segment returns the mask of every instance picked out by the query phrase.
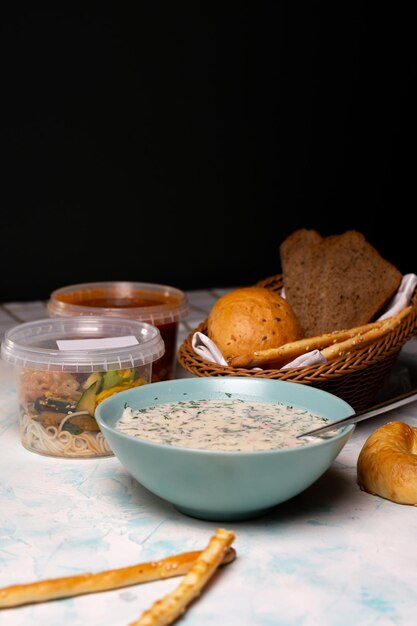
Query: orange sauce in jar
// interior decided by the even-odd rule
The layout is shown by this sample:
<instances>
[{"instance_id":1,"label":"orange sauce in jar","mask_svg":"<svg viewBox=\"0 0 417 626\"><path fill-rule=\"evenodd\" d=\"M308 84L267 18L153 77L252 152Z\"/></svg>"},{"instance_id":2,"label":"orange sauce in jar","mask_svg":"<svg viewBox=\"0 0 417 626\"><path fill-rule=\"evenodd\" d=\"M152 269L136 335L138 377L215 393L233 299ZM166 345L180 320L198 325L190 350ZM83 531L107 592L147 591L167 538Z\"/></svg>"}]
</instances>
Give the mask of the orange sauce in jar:
<instances>
[{"instance_id":1,"label":"orange sauce in jar","mask_svg":"<svg viewBox=\"0 0 417 626\"><path fill-rule=\"evenodd\" d=\"M84 299L80 302L85 306L115 308L128 308L152 306L160 305L161 301L154 298L139 297L135 296L131 298L127 297L112 297L105 296L101 297L93 297Z\"/></svg>"},{"instance_id":2,"label":"orange sauce in jar","mask_svg":"<svg viewBox=\"0 0 417 626\"><path fill-rule=\"evenodd\" d=\"M100 287L95 283L75 286L56 290L51 296L50 304L54 305L52 315L102 314L128 318L150 323L158 328L165 344L165 354L152 364L152 382L174 378L176 362L176 348L179 319L184 314L186 301L185 294L177 289L162 286L160 291L133 288L134 283L109 283L104 287Z\"/></svg>"}]
</instances>

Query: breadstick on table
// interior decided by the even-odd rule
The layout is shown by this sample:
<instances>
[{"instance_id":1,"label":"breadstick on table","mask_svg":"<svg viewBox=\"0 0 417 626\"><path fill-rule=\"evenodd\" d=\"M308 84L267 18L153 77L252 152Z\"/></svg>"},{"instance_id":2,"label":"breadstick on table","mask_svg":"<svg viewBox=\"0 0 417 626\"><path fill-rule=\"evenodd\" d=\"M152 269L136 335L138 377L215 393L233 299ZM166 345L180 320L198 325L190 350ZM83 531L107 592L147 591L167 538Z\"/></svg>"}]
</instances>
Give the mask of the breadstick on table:
<instances>
[{"instance_id":1,"label":"breadstick on table","mask_svg":"<svg viewBox=\"0 0 417 626\"><path fill-rule=\"evenodd\" d=\"M167 626L171 624L183 614L191 602L198 596L221 562L235 538L234 532L218 528L207 545L183 579L175 589L156 602L147 610L142 613L138 620L133 622L128 626Z\"/></svg>"},{"instance_id":2,"label":"breadstick on table","mask_svg":"<svg viewBox=\"0 0 417 626\"><path fill-rule=\"evenodd\" d=\"M97 592L104 591L166 578L184 575L189 571L201 554L201 550L183 553L165 558L158 561L142 563L122 568L103 571L98 573L86 573L79 575L60 578L42 580L38 582L8 586L0 589L0 609L19 606L24 604L37 603L56 599ZM233 547L223 553L222 565L234 560L236 553Z\"/></svg>"},{"instance_id":3,"label":"breadstick on table","mask_svg":"<svg viewBox=\"0 0 417 626\"><path fill-rule=\"evenodd\" d=\"M277 348L272 348L234 357L229 361L229 365L236 367L269 367L273 366L278 368L299 356L313 350L321 350L336 343L349 339L369 330L379 328L383 325L383 321L378 321L352 328L329 332L316 336L305 338L284 344Z\"/></svg>"}]
</instances>

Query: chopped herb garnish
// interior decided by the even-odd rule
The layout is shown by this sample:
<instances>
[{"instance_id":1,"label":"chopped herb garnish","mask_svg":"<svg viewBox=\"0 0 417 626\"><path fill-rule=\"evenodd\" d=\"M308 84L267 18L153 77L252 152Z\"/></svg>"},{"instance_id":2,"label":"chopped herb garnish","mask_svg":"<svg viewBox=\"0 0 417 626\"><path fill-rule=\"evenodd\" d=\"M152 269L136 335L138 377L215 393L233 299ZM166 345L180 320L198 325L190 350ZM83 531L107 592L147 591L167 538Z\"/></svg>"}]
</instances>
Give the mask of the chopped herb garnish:
<instances>
[{"instance_id":1,"label":"chopped herb garnish","mask_svg":"<svg viewBox=\"0 0 417 626\"><path fill-rule=\"evenodd\" d=\"M115 427L126 434L169 445L211 450L232 450L236 452L244 450L270 450L296 445L302 446L309 442L302 439L296 440L296 435L304 431L327 423L328 419L311 413L304 408L277 402L250 401L240 398L232 399L233 393L227 392L224 399L208 399L167 402L140 409L126 411Z\"/></svg>"}]
</instances>

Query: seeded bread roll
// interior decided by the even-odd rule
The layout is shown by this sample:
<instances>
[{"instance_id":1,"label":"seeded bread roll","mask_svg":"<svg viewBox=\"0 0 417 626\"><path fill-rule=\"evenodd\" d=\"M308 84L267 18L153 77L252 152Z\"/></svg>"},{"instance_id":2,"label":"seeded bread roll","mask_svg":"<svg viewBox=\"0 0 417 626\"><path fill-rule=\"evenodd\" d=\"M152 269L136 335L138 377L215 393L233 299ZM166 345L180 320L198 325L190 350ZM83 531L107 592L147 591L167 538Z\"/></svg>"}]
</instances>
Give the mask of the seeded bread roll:
<instances>
[{"instance_id":1,"label":"seeded bread roll","mask_svg":"<svg viewBox=\"0 0 417 626\"><path fill-rule=\"evenodd\" d=\"M292 308L287 301L278 294L266 288L260 287L246 287L236 289L219 298L213 307L208 318L208 336L217 346L226 360L261 349L275 348L301 337L301 333L298 321Z\"/></svg>"}]
</instances>

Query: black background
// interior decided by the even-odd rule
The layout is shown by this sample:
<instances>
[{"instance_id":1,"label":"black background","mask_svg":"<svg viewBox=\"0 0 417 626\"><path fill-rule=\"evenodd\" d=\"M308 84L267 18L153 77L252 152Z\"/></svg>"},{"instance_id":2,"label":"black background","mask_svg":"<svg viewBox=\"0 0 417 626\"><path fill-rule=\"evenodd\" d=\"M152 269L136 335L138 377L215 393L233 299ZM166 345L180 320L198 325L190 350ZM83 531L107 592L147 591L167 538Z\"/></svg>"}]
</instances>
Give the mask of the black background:
<instances>
[{"instance_id":1,"label":"black background","mask_svg":"<svg viewBox=\"0 0 417 626\"><path fill-rule=\"evenodd\" d=\"M1 301L47 298L52 289L72 283L102 280L133 280L168 284L187 289L248 284L280 271L279 243L297 227L316 228L323 235L357 229L404 273L417 271L414 230L410 222L415 212L416 130L416 42L414 21L401 4L264 2L215 5L208 3L137 3L134 10L106 2L98 4L56 3L49 8L16 6L1 13L2 83L1 146L3 155L1 197Z\"/></svg>"}]
</instances>

